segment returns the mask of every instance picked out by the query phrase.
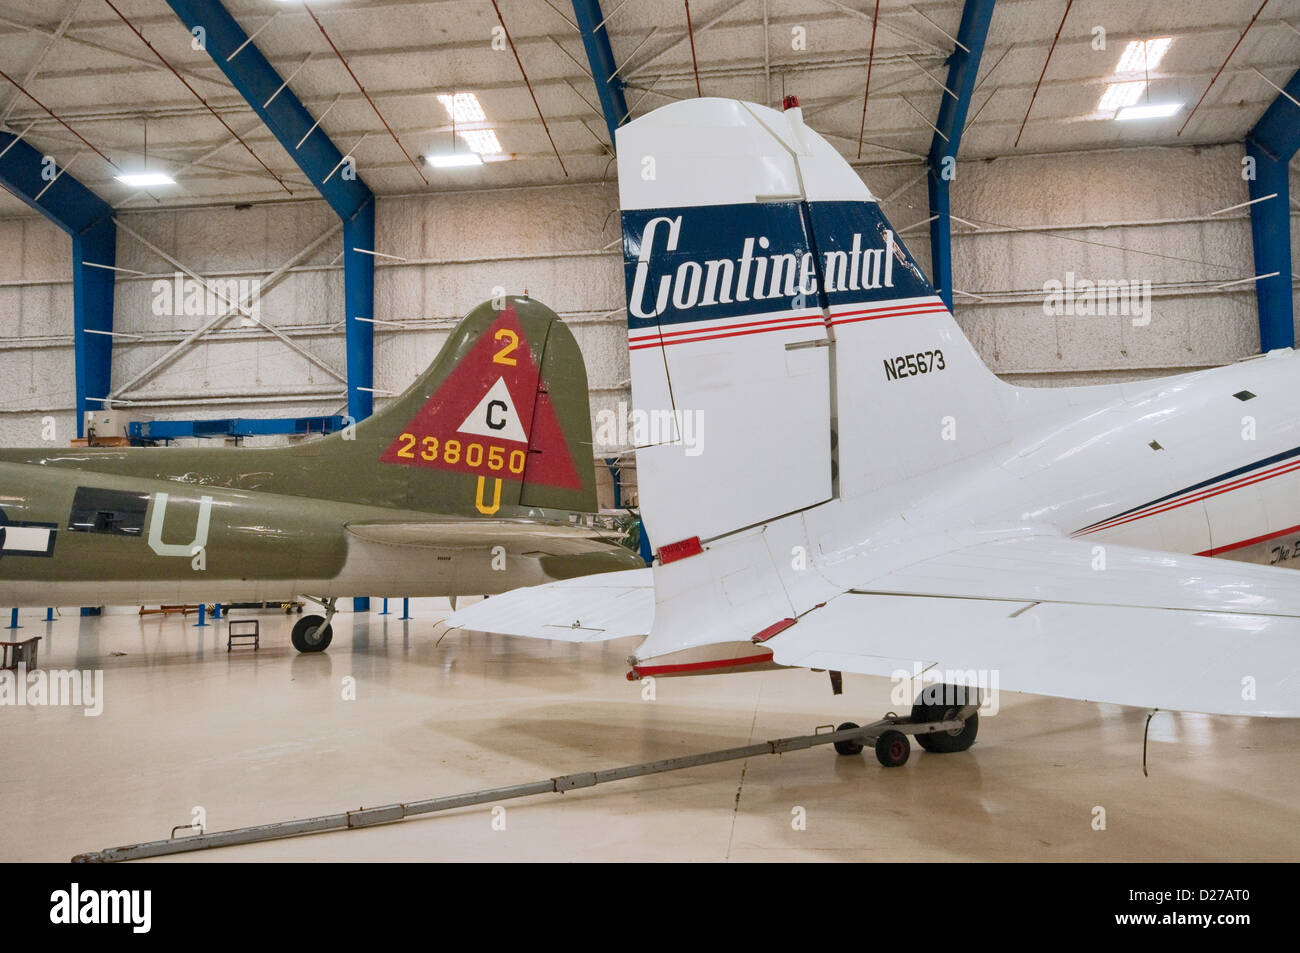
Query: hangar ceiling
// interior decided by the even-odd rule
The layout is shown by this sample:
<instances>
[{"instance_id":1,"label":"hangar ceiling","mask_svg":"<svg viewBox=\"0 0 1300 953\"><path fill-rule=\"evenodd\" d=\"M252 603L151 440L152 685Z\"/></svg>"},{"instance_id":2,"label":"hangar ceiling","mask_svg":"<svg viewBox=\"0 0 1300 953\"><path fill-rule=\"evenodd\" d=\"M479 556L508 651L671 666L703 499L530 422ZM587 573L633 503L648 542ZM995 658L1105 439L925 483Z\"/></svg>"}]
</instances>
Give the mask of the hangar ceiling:
<instances>
[{"instance_id":1,"label":"hangar ceiling","mask_svg":"<svg viewBox=\"0 0 1300 953\"><path fill-rule=\"evenodd\" d=\"M613 176L608 136L569 0L497 0L538 104L536 109L512 54L492 44L497 15L491 0L312 0L310 14L300 2L226 0L227 7L340 149L351 151L367 184L379 195L595 181ZM316 195L286 152L161 0L0 0L0 67L66 126L9 83L0 82L0 128L23 136L116 207L202 206ZM1067 0L998 0L961 155L981 157L1140 145L1240 142L1300 63L1300 0L1271 0L1260 13L1258 0L1180 0L1175 31L1167 0L1090 0L1067 7ZM611 42L634 118L670 100L694 97L697 80L702 93L778 103L783 92L798 94L810 122L857 162L875 0L693 0L689 33L684 0L602 0ZM881 0L861 163L917 162L927 154L962 0ZM486 118L456 123L459 132L493 129L502 153L479 167L417 170L406 158L469 149L438 97L473 92ZM1183 104L1172 118L1121 122L1097 106L1116 78L1143 83L1137 102ZM1173 38L1155 67L1117 78L1118 63L1130 41ZM144 191L117 182L118 169L143 169L147 167L169 172L177 184ZM145 39L246 142L246 150L144 43ZM0 215L28 213L18 199L0 193ZM375 103L373 109L332 48L331 39ZM540 108L563 163L557 160L536 110ZM1248 25L1250 29L1211 88L1211 82ZM1097 28L1105 29L1105 49L1097 49Z\"/></svg>"}]
</instances>

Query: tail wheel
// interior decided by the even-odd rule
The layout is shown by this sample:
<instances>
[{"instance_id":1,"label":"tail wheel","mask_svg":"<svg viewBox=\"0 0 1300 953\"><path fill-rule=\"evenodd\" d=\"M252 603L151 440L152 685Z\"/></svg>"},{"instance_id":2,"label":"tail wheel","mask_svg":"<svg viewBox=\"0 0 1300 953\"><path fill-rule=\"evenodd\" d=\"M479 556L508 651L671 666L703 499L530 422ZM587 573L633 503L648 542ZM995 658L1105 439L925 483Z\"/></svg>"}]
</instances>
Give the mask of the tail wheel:
<instances>
[{"instance_id":1,"label":"tail wheel","mask_svg":"<svg viewBox=\"0 0 1300 953\"><path fill-rule=\"evenodd\" d=\"M953 720L964 705L955 703L960 701L978 704L979 700L974 689L965 689L959 686L942 685L928 688L919 695L911 710L912 722L931 722ZM950 753L968 750L973 744L978 732L979 718L977 712L971 714L959 729L948 731L916 734L916 740L925 751L935 753Z\"/></svg>"},{"instance_id":2,"label":"tail wheel","mask_svg":"<svg viewBox=\"0 0 1300 953\"><path fill-rule=\"evenodd\" d=\"M298 620L295 624L292 631L291 640L295 649L303 653L323 652L330 644L332 640L332 626L325 624L324 617L317 615L308 615Z\"/></svg>"},{"instance_id":3,"label":"tail wheel","mask_svg":"<svg viewBox=\"0 0 1300 953\"><path fill-rule=\"evenodd\" d=\"M906 763L910 755L910 743L906 735L896 730L889 730L882 733L877 739L875 746L876 757L881 764L886 767L900 767Z\"/></svg>"},{"instance_id":4,"label":"tail wheel","mask_svg":"<svg viewBox=\"0 0 1300 953\"><path fill-rule=\"evenodd\" d=\"M833 747L839 755L846 756L852 756L860 754L863 750L864 746L860 741L845 740L833 742ZM840 731L848 729L855 729L859 727L856 723L846 722L839 725L836 730Z\"/></svg>"}]
</instances>

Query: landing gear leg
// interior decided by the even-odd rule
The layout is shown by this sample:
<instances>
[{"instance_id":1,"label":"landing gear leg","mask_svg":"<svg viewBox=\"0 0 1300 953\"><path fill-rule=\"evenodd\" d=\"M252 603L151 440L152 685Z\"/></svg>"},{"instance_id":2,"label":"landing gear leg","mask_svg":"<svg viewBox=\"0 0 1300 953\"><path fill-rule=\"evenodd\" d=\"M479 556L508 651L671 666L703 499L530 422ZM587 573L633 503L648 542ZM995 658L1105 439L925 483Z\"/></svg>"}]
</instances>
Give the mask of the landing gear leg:
<instances>
[{"instance_id":1,"label":"landing gear leg","mask_svg":"<svg viewBox=\"0 0 1300 953\"><path fill-rule=\"evenodd\" d=\"M332 631L331 620L336 611L336 599L314 598L325 610L325 616L315 615L304 616L296 622L292 631L291 640L295 649L303 653L323 652L332 642Z\"/></svg>"}]
</instances>

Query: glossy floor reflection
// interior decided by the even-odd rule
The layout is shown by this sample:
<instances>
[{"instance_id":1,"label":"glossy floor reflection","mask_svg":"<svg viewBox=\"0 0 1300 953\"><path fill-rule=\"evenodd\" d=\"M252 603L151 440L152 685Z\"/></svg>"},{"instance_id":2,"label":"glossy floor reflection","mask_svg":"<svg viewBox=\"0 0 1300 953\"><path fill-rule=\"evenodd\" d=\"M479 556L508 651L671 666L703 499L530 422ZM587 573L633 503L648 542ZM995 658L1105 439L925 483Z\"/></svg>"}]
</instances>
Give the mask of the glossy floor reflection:
<instances>
[{"instance_id":1,"label":"glossy floor reflection","mask_svg":"<svg viewBox=\"0 0 1300 953\"><path fill-rule=\"evenodd\" d=\"M0 860L63 861L80 852L161 838L202 808L211 831L455 793L810 732L818 724L872 720L890 707L887 680L846 675L844 696L832 697L826 675L801 671L660 680L653 702L623 676L633 641L580 646L444 632L432 612L408 622L377 615L336 617L334 644L323 656L299 656L289 645L290 618L266 612L261 649L226 652L224 622L199 630L189 618L65 617L49 625L24 617L21 636L42 635L42 668L103 670L105 707L98 718L71 707L0 707L4 744L0 790L8 815L0 830ZM1300 860L1300 723L1158 714L1152 724L1149 779L1141 774L1143 711L1004 693L998 716L984 719L978 744L963 755L927 755L916 747L906 767L886 771L870 756L838 758L829 747L718 765L504 804L504 831L488 805L376 828L183 855L184 861L304 860ZM1102 808L1106 829L1093 829Z\"/></svg>"}]
</instances>

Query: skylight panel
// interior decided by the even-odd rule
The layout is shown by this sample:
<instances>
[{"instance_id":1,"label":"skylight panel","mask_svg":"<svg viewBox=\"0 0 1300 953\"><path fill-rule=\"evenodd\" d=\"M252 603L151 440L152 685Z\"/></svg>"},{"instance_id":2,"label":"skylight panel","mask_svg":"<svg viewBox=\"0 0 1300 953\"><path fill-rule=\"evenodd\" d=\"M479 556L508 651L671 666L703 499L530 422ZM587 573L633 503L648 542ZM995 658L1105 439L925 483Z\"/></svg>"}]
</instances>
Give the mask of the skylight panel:
<instances>
[{"instance_id":1,"label":"skylight panel","mask_svg":"<svg viewBox=\"0 0 1300 953\"><path fill-rule=\"evenodd\" d=\"M1121 75L1129 73L1145 73L1156 69L1172 43L1172 37L1158 37L1146 40L1133 40L1126 45L1116 68L1116 73Z\"/></svg>"},{"instance_id":2,"label":"skylight panel","mask_svg":"<svg viewBox=\"0 0 1300 953\"><path fill-rule=\"evenodd\" d=\"M481 155L494 155L502 153L502 148L497 138L495 131L491 129L478 129L474 130L458 130L458 134L469 146L472 151Z\"/></svg>"},{"instance_id":3,"label":"skylight panel","mask_svg":"<svg viewBox=\"0 0 1300 953\"><path fill-rule=\"evenodd\" d=\"M1111 112L1132 105L1138 102L1147 85L1145 81L1133 81L1108 84L1098 105L1098 111Z\"/></svg>"},{"instance_id":4,"label":"skylight panel","mask_svg":"<svg viewBox=\"0 0 1300 953\"><path fill-rule=\"evenodd\" d=\"M437 98L447 111L449 117L455 122L481 122L486 120L486 115L476 95L470 92L461 92L453 95L439 94Z\"/></svg>"}]
</instances>

